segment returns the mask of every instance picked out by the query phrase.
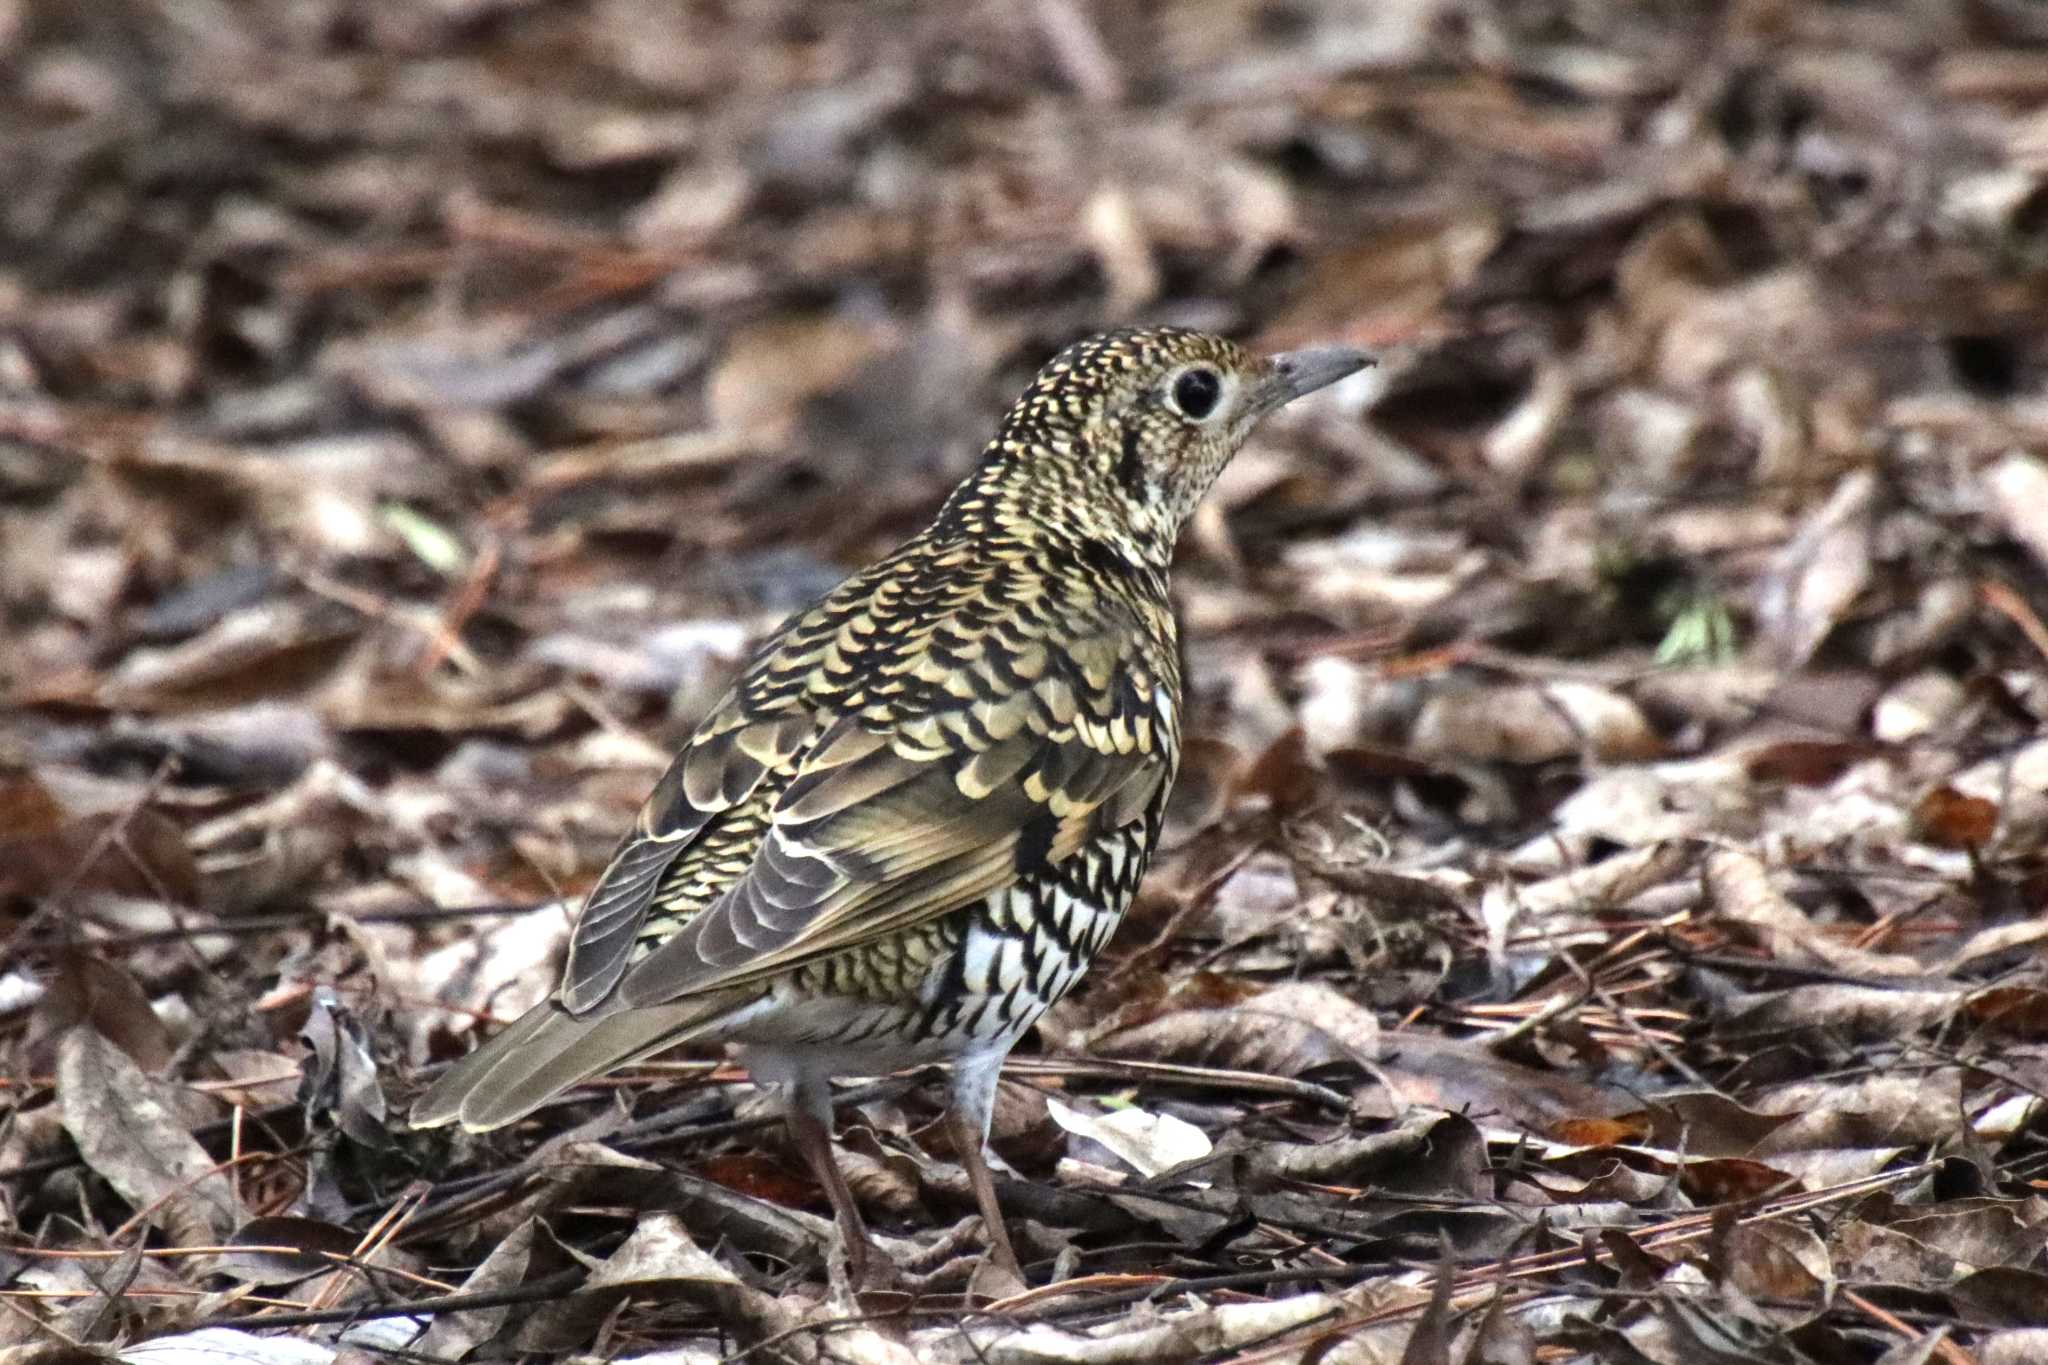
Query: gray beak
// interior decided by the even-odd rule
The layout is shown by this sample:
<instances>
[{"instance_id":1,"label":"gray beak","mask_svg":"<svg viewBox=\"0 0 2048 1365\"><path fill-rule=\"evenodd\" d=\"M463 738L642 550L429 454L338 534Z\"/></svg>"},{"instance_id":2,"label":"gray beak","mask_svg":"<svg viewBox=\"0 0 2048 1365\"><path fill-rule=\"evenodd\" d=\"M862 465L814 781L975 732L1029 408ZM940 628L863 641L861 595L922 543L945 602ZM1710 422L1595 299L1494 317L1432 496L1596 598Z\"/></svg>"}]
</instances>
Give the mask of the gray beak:
<instances>
[{"instance_id":1,"label":"gray beak","mask_svg":"<svg viewBox=\"0 0 2048 1365\"><path fill-rule=\"evenodd\" d=\"M1269 411L1310 392L1320 389L1376 363L1375 358L1366 352L1350 347L1322 347L1279 353L1268 358L1276 373L1260 384L1254 396L1253 407L1260 412Z\"/></svg>"}]
</instances>

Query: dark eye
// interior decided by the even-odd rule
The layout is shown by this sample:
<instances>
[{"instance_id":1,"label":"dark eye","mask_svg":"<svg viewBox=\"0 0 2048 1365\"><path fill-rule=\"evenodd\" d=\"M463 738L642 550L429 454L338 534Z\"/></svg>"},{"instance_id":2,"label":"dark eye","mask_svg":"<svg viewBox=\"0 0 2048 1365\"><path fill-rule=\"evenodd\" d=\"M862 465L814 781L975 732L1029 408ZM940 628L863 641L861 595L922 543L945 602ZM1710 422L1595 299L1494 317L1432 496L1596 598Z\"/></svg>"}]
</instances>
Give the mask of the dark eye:
<instances>
[{"instance_id":1,"label":"dark eye","mask_svg":"<svg viewBox=\"0 0 2048 1365\"><path fill-rule=\"evenodd\" d=\"M1221 379L1214 371L1204 368L1193 368L1181 374L1175 382L1172 395L1174 404L1188 417L1198 420L1205 418L1213 411L1221 393Z\"/></svg>"}]
</instances>

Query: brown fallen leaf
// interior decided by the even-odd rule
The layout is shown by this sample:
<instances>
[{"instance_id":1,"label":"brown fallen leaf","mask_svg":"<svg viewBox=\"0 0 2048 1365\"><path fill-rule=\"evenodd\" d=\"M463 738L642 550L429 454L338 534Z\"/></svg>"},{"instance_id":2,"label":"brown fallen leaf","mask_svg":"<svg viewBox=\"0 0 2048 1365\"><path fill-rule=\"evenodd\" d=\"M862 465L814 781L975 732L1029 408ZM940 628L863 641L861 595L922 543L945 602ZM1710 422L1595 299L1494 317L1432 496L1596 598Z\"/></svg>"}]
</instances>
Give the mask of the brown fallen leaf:
<instances>
[{"instance_id":1,"label":"brown fallen leaf","mask_svg":"<svg viewBox=\"0 0 2048 1365\"><path fill-rule=\"evenodd\" d=\"M156 1094L156 1087L127 1055L88 1026L80 1024L64 1036L58 1054L58 1100L66 1127L86 1164L108 1181L138 1215L159 1226L176 1246L219 1245L248 1218L229 1179Z\"/></svg>"},{"instance_id":2,"label":"brown fallen leaf","mask_svg":"<svg viewBox=\"0 0 2048 1365\"><path fill-rule=\"evenodd\" d=\"M515 1310L515 1304L435 1314L424 1336L411 1348L438 1360L459 1361L500 1332ZM483 1261L463 1279L459 1292L466 1294L487 1294L512 1289L527 1279L535 1258L536 1244L543 1232L538 1220L527 1219L490 1249Z\"/></svg>"},{"instance_id":3,"label":"brown fallen leaf","mask_svg":"<svg viewBox=\"0 0 2048 1365\"><path fill-rule=\"evenodd\" d=\"M629 1295L656 1295L701 1305L745 1342L782 1335L798 1325L798 1314L776 1296L745 1285L734 1272L702 1249L674 1213L661 1212L642 1217L626 1240L597 1266L575 1296L548 1304L517 1328L512 1338L515 1350L550 1350L548 1343L571 1343L586 1340L607 1314Z\"/></svg>"},{"instance_id":4,"label":"brown fallen leaf","mask_svg":"<svg viewBox=\"0 0 2048 1365\"><path fill-rule=\"evenodd\" d=\"M1948 785L1931 788L1913 807L1914 832L1925 842L1950 849L1979 849L1989 842L1997 831L1999 808L1995 803L1982 797L1964 795Z\"/></svg>"},{"instance_id":5,"label":"brown fallen leaf","mask_svg":"<svg viewBox=\"0 0 2048 1365\"><path fill-rule=\"evenodd\" d=\"M2048 991L2029 986L2003 986L1988 989L1970 996L1963 1005L1965 1014L1990 1032L2007 1037L2038 1041L2048 1038Z\"/></svg>"},{"instance_id":6,"label":"brown fallen leaf","mask_svg":"<svg viewBox=\"0 0 2048 1365\"><path fill-rule=\"evenodd\" d=\"M1152 1020L1095 1037L1088 1046L1096 1055L1151 1061L1167 1061L1293 1075L1333 1062L1369 1068L1378 1053L1378 1021L1371 1011L1321 982L1296 982L1273 987L1227 1003L1172 1010Z\"/></svg>"},{"instance_id":7,"label":"brown fallen leaf","mask_svg":"<svg viewBox=\"0 0 2048 1365\"><path fill-rule=\"evenodd\" d=\"M1790 1329L1811 1321L1825 1309L1835 1284L1835 1270L1825 1244L1809 1230L1786 1221L1770 1220L1742 1223L1731 1230L1721 1248L1730 1282L1779 1324Z\"/></svg>"},{"instance_id":8,"label":"brown fallen leaf","mask_svg":"<svg viewBox=\"0 0 2048 1365\"><path fill-rule=\"evenodd\" d=\"M170 1061L176 1043L133 974L101 953L81 948L69 948L57 952L57 971L35 1012L25 1048L31 1069L43 1070L53 1063L62 1039L77 1025L86 1025L120 1049L145 1073L160 1072Z\"/></svg>"},{"instance_id":9,"label":"brown fallen leaf","mask_svg":"<svg viewBox=\"0 0 2048 1365\"><path fill-rule=\"evenodd\" d=\"M232 1249L213 1259L212 1271L254 1285L288 1285L337 1268L337 1257L352 1257L361 1243L361 1235L326 1220L292 1215L267 1215L254 1218L238 1227L224 1244Z\"/></svg>"}]
</instances>

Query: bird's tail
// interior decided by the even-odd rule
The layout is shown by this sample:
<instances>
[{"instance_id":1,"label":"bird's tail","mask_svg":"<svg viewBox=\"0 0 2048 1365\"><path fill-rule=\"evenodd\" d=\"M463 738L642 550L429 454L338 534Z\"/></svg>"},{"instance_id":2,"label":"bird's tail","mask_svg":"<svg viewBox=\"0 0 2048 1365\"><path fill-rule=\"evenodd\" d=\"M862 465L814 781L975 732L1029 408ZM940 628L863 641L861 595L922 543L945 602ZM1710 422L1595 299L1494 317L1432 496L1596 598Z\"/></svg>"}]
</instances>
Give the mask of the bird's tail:
<instances>
[{"instance_id":1,"label":"bird's tail","mask_svg":"<svg viewBox=\"0 0 2048 1365\"><path fill-rule=\"evenodd\" d=\"M572 1085L705 1033L759 997L753 993L724 993L685 1002L582 1016L572 1015L551 997L453 1065L411 1106L410 1125L421 1129L459 1121L466 1130L483 1131L506 1125L526 1115Z\"/></svg>"}]
</instances>

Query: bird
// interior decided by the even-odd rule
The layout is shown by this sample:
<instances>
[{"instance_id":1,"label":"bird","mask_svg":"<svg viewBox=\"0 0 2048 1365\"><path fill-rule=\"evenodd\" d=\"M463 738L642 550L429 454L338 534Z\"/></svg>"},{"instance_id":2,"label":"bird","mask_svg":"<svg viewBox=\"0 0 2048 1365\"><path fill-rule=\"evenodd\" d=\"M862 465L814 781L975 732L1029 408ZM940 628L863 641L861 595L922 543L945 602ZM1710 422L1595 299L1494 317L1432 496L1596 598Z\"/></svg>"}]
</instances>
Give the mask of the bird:
<instances>
[{"instance_id":1,"label":"bird","mask_svg":"<svg viewBox=\"0 0 2048 1365\"><path fill-rule=\"evenodd\" d=\"M1261 356L1218 334L1162 326L1094 334L1057 352L1004 415L977 463L922 532L791 617L765 640L678 752L581 905L555 992L441 1074L410 1109L411 1125L491 1130L518 1120L569 1087L683 1042L736 1044L752 1078L780 1095L791 1139L829 1198L850 1279L869 1284L878 1255L832 1149L832 1080L950 1062L945 1124L981 1216L990 1259L1023 1281L985 1156L999 1069L1014 1045L1075 984L1118 926L1155 849L1181 753L1182 668L1168 575L1178 538L1197 505L1258 422L1280 406L1373 364L1365 351L1331 346Z\"/></svg>"}]
</instances>

